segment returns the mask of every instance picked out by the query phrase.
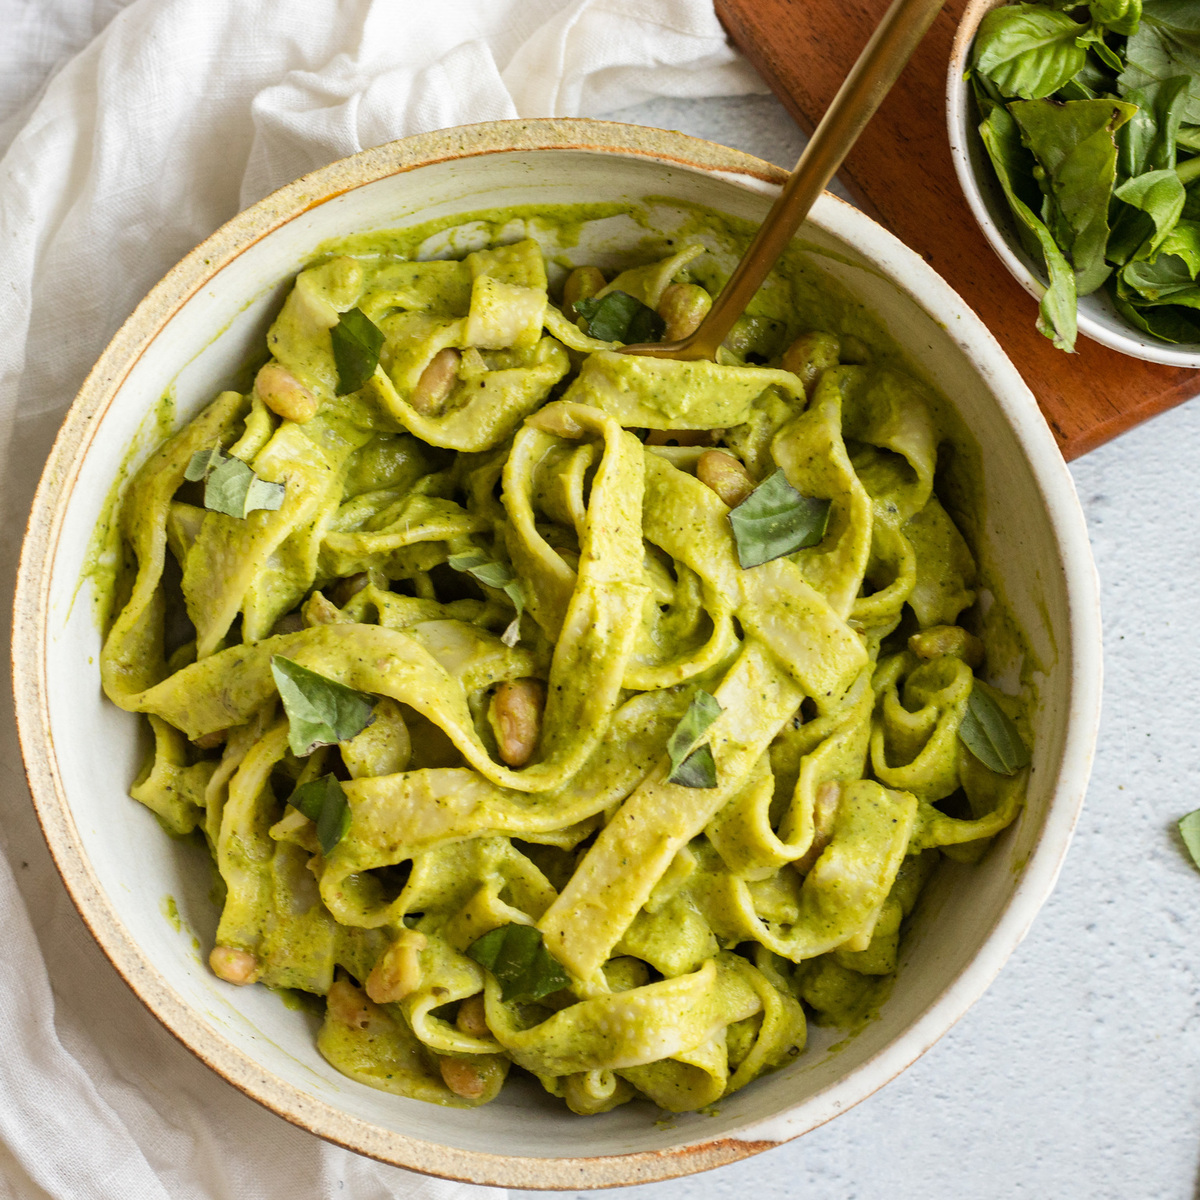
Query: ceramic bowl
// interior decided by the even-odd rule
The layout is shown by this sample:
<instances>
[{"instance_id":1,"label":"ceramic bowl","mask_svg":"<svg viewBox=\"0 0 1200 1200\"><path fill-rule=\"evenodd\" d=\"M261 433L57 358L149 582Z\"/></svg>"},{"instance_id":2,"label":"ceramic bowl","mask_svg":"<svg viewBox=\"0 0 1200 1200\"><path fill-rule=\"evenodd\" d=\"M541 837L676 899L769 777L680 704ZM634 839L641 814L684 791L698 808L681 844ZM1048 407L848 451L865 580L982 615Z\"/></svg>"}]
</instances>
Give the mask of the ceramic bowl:
<instances>
[{"instance_id":1,"label":"ceramic bowl","mask_svg":"<svg viewBox=\"0 0 1200 1200\"><path fill-rule=\"evenodd\" d=\"M34 800L49 846L79 911L113 964L156 1017L226 1080L295 1124L367 1155L432 1174L497 1185L570 1189L642 1183L719 1166L777 1145L818 1126L872 1093L926 1051L977 999L1025 933L1056 878L1082 801L1098 722L1100 641L1096 582L1083 520L1068 472L1029 390L986 328L923 260L858 211L829 195L822 197L801 234L826 270L878 314L921 371L953 402L981 447L985 502L978 550L1006 592L1041 667L1035 755L1027 811L973 868L946 862L925 897L905 946L898 980L878 1019L850 1040L816 1029L810 1047L795 1063L721 1102L717 1111L657 1121L658 1111L639 1103L584 1120L533 1088L512 1085L482 1110L450 1110L368 1089L336 1073L316 1052L314 1019L261 988L233 988L214 978L203 961L215 928L208 869L200 850L173 842L127 793L144 751L138 721L102 699L97 665L100 637L81 579L94 529L117 475L144 456L154 438L152 410L169 389L181 421L196 412L254 352L285 287L315 246L332 236L498 206L673 198L759 221L785 173L759 159L677 134L590 121L545 120L479 125L398 141L314 172L237 216L179 264L145 299L104 352L66 417L36 496L21 563L14 633L15 679L21 738ZM180 921L163 916L173 897Z\"/></svg>"},{"instance_id":2,"label":"ceramic bowl","mask_svg":"<svg viewBox=\"0 0 1200 1200\"><path fill-rule=\"evenodd\" d=\"M1009 0L970 0L961 21L952 47L947 80L947 118L951 154L958 180L974 216L988 242L1009 272L1031 296L1039 301L1044 291L1041 269L1025 250L1016 234L1013 218L978 132L979 116L969 82L965 79L972 43L979 25L988 12ZM1104 289L1078 299L1078 333L1119 352L1141 360L1200 370L1200 344L1171 344L1149 336L1125 322ZM1030 305L1030 323L1036 319L1036 306Z\"/></svg>"}]
</instances>

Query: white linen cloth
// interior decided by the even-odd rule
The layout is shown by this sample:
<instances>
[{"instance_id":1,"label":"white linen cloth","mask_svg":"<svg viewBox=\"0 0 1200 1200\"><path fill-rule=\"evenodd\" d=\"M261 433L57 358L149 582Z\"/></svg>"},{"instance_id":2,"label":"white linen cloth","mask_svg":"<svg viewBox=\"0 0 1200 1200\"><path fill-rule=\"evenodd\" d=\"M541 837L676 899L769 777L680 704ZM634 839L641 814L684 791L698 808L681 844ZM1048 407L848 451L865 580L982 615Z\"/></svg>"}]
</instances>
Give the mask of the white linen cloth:
<instances>
[{"instance_id":1,"label":"white linen cloth","mask_svg":"<svg viewBox=\"0 0 1200 1200\"><path fill-rule=\"evenodd\" d=\"M1 596L6 630L20 539L34 487L61 417L95 357L138 300L169 267L237 210L313 167L396 137L459 123L542 115L594 115L656 96L694 97L763 91L762 85L729 47L706 0L21 0L0 0L0 301ZM325 1144L255 1105L193 1058L146 1012L101 955L67 898L39 835L24 782L11 715L1 723L0 899L5 969L0 975L0 1196L185 1200L204 1197L417 1197L433 1200L504 1193L418 1177Z\"/></svg>"}]
</instances>

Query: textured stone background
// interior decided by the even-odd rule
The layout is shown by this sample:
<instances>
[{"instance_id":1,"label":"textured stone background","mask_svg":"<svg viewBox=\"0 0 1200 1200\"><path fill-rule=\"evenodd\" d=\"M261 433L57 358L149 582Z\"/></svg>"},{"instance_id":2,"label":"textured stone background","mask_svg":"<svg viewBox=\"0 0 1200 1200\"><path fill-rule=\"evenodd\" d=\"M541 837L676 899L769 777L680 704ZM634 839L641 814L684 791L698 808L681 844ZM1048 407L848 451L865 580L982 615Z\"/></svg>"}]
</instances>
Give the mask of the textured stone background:
<instances>
[{"instance_id":1,"label":"textured stone background","mask_svg":"<svg viewBox=\"0 0 1200 1200\"><path fill-rule=\"evenodd\" d=\"M1200 671L1199 403L1171 411L1072 465L1101 577L1106 643L1104 714L1099 748L1085 809L1059 883L1026 940L982 1000L918 1063L862 1105L793 1143L736 1165L687 1179L608 1192L614 1200L784 1200L985 1200L1016 1197L1140 1200L1196 1196L1200 1126L1200 875L1184 855L1173 822L1200 804L1196 684ZM739 148L790 168L803 140L773 97L721 101L657 102L611 114L616 119L671 128ZM515 1198L577 1194L513 1192Z\"/></svg>"}]
</instances>

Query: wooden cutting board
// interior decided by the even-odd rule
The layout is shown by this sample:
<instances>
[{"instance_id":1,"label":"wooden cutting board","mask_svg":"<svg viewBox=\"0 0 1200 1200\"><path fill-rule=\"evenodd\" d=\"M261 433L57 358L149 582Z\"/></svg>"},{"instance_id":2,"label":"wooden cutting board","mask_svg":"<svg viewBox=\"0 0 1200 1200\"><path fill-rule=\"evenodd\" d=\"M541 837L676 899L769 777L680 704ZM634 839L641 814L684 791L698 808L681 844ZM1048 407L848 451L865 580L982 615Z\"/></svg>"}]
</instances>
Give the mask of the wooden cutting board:
<instances>
[{"instance_id":1,"label":"wooden cutting board","mask_svg":"<svg viewBox=\"0 0 1200 1200\"><path fill-rule=\"evenodd\" d=\"M1077 457L1152 416L1200 392L1200 372L1152 364L1119 354L1080 336L1075 356L1063 355L1035 329L1036 303L1012 278L983 237L963 197L952 165L946 132L945 82L953 36L967 0L950 0L851 153L839 175L860 204L920 254L966 299L1005 348L1035 395L1067 459ZM887 7L890 0L715 0L715 10L731 37L807 133L815 126Z\"/></svg>"}]
</instances>

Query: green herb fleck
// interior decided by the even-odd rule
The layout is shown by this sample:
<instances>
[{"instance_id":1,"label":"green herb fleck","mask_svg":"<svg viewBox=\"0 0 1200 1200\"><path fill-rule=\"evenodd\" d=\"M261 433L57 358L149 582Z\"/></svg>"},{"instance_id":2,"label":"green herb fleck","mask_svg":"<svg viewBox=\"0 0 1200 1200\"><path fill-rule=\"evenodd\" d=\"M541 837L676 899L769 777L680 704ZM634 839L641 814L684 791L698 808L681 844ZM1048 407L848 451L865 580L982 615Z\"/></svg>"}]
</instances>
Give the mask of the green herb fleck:
<instances>
[{"instance_id":1,"label":"green herb fleck","mask_svg":"<svg viewBox=\"0 0 1200 1200\"><path fill-rule=\"evenodd\" d=\"M976 680L972 688L967 707L958 731L959 738L971 753L987 768L999 774L1011 776L1030 762L1030 755L1013 721L1002 709L987 687Z\"/></svg>"},{"instance_id":2,"label":"green herb fleck","mask_svg":"<svg viewBox=\"0 0 1200 1200\"><path fill-rule=\"evenodd\" d=\"M271 658L272 672L289 720L289 746L296 757L305 757L321 745L333 744L353 738L371 722L375 701L374 697L346 686L278 654Z\"/></svg>"},{"instance_id":3,"label":"green herb fleck","mask_svg":"<svg viewBox=\"0 0 1200 1200\"><path fill-rule=\"evenodd\" d=\"M729 517L733 530L740 566L747 569L819 543L827 530L832 501L804 496L788 482L781 468L754 489L746 500L731 510Z\"/></svg>"},{"instance_id":4,"label":"green herb fleck","mask_svg":"<svg viewBox=\"0 0 1200 1200\"><path fill-rule=\"evenodd\" d=\"M696 745L723 710L716 698L702 689L694 694L687 710L668 741L667 748L671 766L668 782L690 788L713 788L717 786L717 774L711 747L706 743Z\"/></svg>"},{"instance_id":5,"label":"green herb fleck","mask_svg":"<svg viewBox=\"0 0 1200 1200\"><path fill-rule=\"evenodd\" d=\"M574 306L575 313L587 321L589 335L600 340L630 344L656 342L660 340L665 329L665 322L659 314L628 293L617 290L602 296L577 301Z\"/></svg>"},{"instance_id":6,"label":"green herb fleck","mask_svg":"<svg viewBox=\"0 0 1200 1200\"><path fill-rule=\"evenodd\" d=\"M491 972L501 986L503 1001L536 1001L568 985L570 980L563 968L547 949L541 934L534 926L512 923L492 930L475 941L466 950L467 955Z\"/></svg>"},{"instance_id":7,"label":"green herb fleck","mask_svg":"<svg viewBox=\"0 0 1200 1200\"><path fill-rule=\"evenodd\" d=\"M1196 810L1182 817L1178 823L1178 828L1187 849L1194 863L1200 868L1200 810Z\"/></svg>"},{"instance_id":8,"label":"green herb fleck","mask_svg":"<svg viewBox=\"0 0 1200 1200\"><path fill-rule=\"evenodd\" d=\"M338 375L338 395L344 395L359 391L373 375L378 364L380 351L384 341L384 333L359 309L355 307L341 314L338 324L331 331L332 348Z\"/></svg>"},{"instance_id":9,"label":"green herb fleck","mask_svg":"<svg viewBox=\"0 0 1200 1200\"><path fill-rule=\"evenodd\" d=\"M331 772L295 788L287 802L316 823L318 840L324 855L328 856L350 827L351 815L343 787Z\"/></svg>"}]
</instances>

